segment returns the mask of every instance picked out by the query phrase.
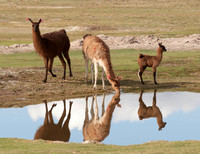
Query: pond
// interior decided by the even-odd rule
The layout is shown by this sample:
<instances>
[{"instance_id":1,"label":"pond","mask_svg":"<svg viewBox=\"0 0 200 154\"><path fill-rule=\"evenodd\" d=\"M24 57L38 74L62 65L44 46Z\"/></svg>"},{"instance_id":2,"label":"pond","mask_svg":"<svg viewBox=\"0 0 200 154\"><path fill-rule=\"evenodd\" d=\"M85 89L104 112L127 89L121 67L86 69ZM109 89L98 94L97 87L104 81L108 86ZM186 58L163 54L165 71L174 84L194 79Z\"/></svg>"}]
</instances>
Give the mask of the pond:
<instances>
[{"instance_id":1,"label":"pond","mask_svg":"<svg viewBox=\"0 0 200 154\"><path fill-rule=\"evenodd\" d=\"M59 140L79 143L86 142L89 140L109 144L122 145L139 144L151 141L165 140L169 141L200 140L200 93L186 92L161 92L155 90L154 92L148 92L142 91L139 93L121 93L121 95L111 94L102 94L100 97L95 95L90 97L50 102L45 101L40 104L27 106L23 108L0 108L0 121L1 125L0 138L7 138L40 139Z\"/></svg>"}]
</instances>

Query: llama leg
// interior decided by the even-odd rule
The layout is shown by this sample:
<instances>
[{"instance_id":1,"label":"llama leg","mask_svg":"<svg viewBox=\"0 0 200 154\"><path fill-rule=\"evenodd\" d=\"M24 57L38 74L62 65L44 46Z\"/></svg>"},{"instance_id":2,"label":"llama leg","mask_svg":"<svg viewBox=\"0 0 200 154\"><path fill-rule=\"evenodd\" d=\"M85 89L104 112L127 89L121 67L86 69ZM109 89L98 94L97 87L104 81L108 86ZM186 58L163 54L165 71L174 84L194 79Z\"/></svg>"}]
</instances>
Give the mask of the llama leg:
<instances>
[{"instance_id":1,"label":"llama leg","mask_svg":"<svg viewBox=\"0 0 200 154\"><path fill-rule=\"evenodd\" d=\"M105 111L105 93L103 93L103 97L102 108L102 117L104 115Z\"/></svg>"},{"instance_id":2,"label":"llama leg","mask_svg":"<svg viewBox=\"0 0 200 154\"><path fill-rule=\"evenodd\" d=\"M67 140L68 142L70 137L69 123L69 122L71 118L71 111L72 103L74 102L70 101L69 106L70 104L67 118L64 123L63 126L64 133L66 134Z\"/></svg>"},{"instance_id":3,"label":"llama leg","mask_svg":"<svg viewBox=\"0 0 200 154\"><path fill-rule=\"evenodd\" d=\"M61 116L57 125L61 128L62 126L62 124L66 115L66 103L64 99L63 102L64 107L63 112Z\"/></svg>"},{"instance_id":4,"label":"llama leg","mask_svg":"<svg viewBox=\"0 0 200 154\"><path fill-rule=\"evenodd\" d=\"M146 68L147 67L141 67L138 72L138 76L140 80L141 83L144 84L143 80L142 75Z\"/></svg>"},{"instance_id":5,"label":"llama leg","mask_svg":"<svg viewBox=\"0 0 200 154\"><path fill-rule=\"evenodd\" d=\"M102 68L102 82L103 90L105 90L105 85L104 76L104 72L105 74L103 67Z\"/></svg>"},{"instance_id":6,"label":"llama leg","mask_svg":"<svg viewBox=\"0 0 200 154\"><path fill-rule=\"evenodd\" d=\"M46 110L44 124L42 125L48 125L49 123L48 116L48 112L47 101L46 100L42 101L45 103L45 110Z\"/></svg>"},{"instance_id":7,"label":"llama leg","mask_svg":"<svg viewBox=\"0 0 200 154\"><path fill-rule=\"evenodd\" d=\"M95 70L95 81L93 89L97 89L97 84L98 70L98 63L96 62L94 62Z\"/></svg>"},{"instance_id":8,"label":"llama leg","mask_svg":"<svg viewBox=\"0 0 200 154\"><path fill-rule=\"evenodd\" d=\"M153 74L154 80L154 84L157 84L156 77L156 69L157 68L153 67Z\"/></svg>"},{"instance_id":9,"label":"llama leg","mask_svg":"<svg viewBox=\"0 0 200 154\"><path fill-rule=\"evenodd\" d=\"M85 58L85 65L86 69L85 76L86 83L88 83L88 66L89 60Z\"/></svg>"},{"instance_id":10,"label":"llama leg","mask_svg":"<svg viewBox=\"0 0 200 154\"><path fill-rule=\"evenodd\" d=\"M58 56L61 62L64 69L64 73L62 79L64 79L65 81L66 75L66 63L64 59L62 54L60 53Z\"/></svg>"},{"instance_id":11,"label":"llama leg","mask_svg":"<svg viewBox=\"0 0 200 154\"><path fill-rule=\"evenodd\" d=\"M93 110L94 102L94 98L95 96L93 94L91 107L90 113L93 120L94 118L94 108Z\"/></svg>"},{"instance_id":12,"label":"llama leg","mask_svg":"<svg viewBox=\"0 0 200 154\"><path fill-rule=\"evenodd\" d=\"M58 104L53 104L49 112L49 119L51 120L49 120L51 124L54 124L52 113L53 108Z\"/></svg>"},{"instance_id":13,"label":"llama leg","mask_svg":"<svg viewBox=\"0 0 200 154\"><path fill-rule=\"evenodd\" d=\"M88 95L86 98L86 103L85 114L85 118L83 128L89 121L88 108Z\"/></svg>"},{"instance_id":14,"label":"llama leg","mask_svg":"<svg viewBox=\"0 0 200 154\"><path fill-rule=\"evenodd\" d=\"M46 72L45 73L45 77L43 81L45 84L47 80L48 70L48 64L49 58L45 57L43 57L43 58L45 65Z\"/></svg>"},{"instance_id":15,"label":"llama leg","mask_svg":"<svg viewBox=\"0 0 200 154\"><path fill-rule=\"evenodd\" d=\"M52 73L54 72L52 72L53 62L54 58L50 58L49 61L48 71L51 73L52 77L56 77L56 75Z\"/></svg>"},{"instance_id":16,"label":"llama leg","mask_svg":"<svg viewBox=\"0 0 200 154\"><path fill-rule=\"evenodd\" d=\"M153 106L156 106L156 94L157 90L154 90L153 102Z\"/></svg>"},{"instance_id":17,"label":"llama leg","mask_svg":"<svg viewBox=\"0 0 200 154\"><path fill-rule=\"evenodd\" d=\"M71 61L69 57L69 53L67 52L65 53L64 54L65 59L66 58L69 68L69 76L72 77L73 75L72 76L71 65Z\"/></svg>"},{"instance_id":18,"label":"llama leg","mask_svg":"<svg viewBox=\"0 0 200 154\"><path fill-rule=\"evenodd\" d=\"M91 72L92 80L92 84L94 84L94 65L92 61L91 62Z\"/></svg>"},{"instance_id":19,"label":"llama leg","mask_svg":"<svg viewBox=\"0 0 200 154\"><path fill-rule=\"evenodd\" d=\"M98 118L98 108L97 99L97 95L95 93L95 117L94 115L95 120L98 120L99 116Z\"/></svg>"}]
</instances>

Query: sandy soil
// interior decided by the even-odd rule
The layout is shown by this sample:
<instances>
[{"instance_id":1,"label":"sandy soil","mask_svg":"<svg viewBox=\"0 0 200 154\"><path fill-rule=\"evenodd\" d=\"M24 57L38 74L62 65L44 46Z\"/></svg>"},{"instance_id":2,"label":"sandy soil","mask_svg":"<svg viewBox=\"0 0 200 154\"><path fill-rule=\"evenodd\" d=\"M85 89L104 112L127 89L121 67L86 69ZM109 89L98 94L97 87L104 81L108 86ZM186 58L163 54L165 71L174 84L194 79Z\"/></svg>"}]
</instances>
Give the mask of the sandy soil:
<instances>
[{"instance_id":1,"label":"sandy soil","mask_svg":"<svg viewBox=\"0 0 200 154\"><path fill-rule=\"evenodd\" d=\"M105 35L101 34L103 35L97 35L101 38L107 43L111 50L112 49L141 49L154 50L156 49L159 42L162 42L165 47L166 47L168 51L185 51L200 50L200 34L194 34L179 38L160 38L153 36L155 35L150 35L134 37L128 36L116 37ZM9 54L23 52L27 52L34 51L34 49L33 44L14 44L10 46L0 46L0 54ZM78 39L72 42L71 43L71 50L74 50L81 49L81 43L82 39Z\"/></svg>"}]
</instances>

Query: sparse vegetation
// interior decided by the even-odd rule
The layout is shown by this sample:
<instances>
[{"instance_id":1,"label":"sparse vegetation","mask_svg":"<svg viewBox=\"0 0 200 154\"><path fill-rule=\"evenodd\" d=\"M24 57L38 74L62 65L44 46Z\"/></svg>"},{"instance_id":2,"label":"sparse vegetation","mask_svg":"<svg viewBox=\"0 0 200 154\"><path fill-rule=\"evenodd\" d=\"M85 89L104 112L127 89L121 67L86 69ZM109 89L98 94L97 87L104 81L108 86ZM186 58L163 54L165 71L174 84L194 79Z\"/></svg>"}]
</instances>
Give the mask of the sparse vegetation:
<instances>
[{"instance_id":1,"label":"sparse vegetation","mask_svg":"<svg viewBox=\"0 0 200 154\"><path fill-rule=\"evenodd\" d=\"M36 1L20 0L22 1L13 0L12 2L8 0L2 0L0 4L0 31L1 35L0 40L0 45L10 45L16 43L28 43L32 42L30 27L29 23L25 21L28 17L34 20L38 20L39 17L44 20L43 26L41 27L41 31L45 33L65 28L71 41L82 37L85 33L100 34L106 34L116 36L120 36L129 35L134 36L152 34L158 35L162 37L176 37L199 33L200 29L200 20L196 20L199 16L199 10L200 4L198 0L194 0L186 1L188 0L159 1L155 0L147 1L130 0L126 1L119 0L105 1L96 1L98 0L87 1L75 0L77 1L65 0L48 0L48 2L44 0ZM78 29L72 27L76 27L81 27Z\"/></svg>"}]
</instances>

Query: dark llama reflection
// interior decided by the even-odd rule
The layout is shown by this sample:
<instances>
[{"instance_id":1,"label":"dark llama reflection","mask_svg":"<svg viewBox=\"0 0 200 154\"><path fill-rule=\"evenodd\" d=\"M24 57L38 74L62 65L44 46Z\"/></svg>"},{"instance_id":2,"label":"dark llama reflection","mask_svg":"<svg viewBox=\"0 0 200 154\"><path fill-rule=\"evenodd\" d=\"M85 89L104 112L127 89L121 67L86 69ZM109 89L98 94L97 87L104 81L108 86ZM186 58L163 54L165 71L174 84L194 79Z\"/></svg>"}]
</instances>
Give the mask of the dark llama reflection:
<instances>
[{"instance_id":1,"label":"dark llama reflection","mask_svg":"<svg viewBox=\"0 0 200 154\"><path fill-rule=\"evenodd\" d=\"M119 107L121 107L120 103L119 105L120 99L120 95L121 94L117 93L112 97L112 99L108 105L106 110L105 112L105 107L104 103L105 99L105 94L103 94L102 110L102 114L100 118L99 119L98 113L97 96L93 96L91 108L90 114L91 112L91 120L89 120L88 109L88 97L86 97L86 101L85 118L83 128L83 133L84 141L87 142L100 142L102 141L109 135L111 123L112 115L115 109L116 105ZM95 113L94 111L93 106L95 100Z\"/></svg>"},{"instance_id":2,"label":"dark llama reflection","mask_svg":"<svg viewBox=\"0 0 200 154\"><path fill-rule=\"evenodd\" d=\"M147 118L156 117L157 119L157 123L159 127L158 131L159 130L163 130L161 129L164 128L166 124L166 122L163 122L163 119L162 114L159 108L159 107L156 106L156 94L157 90L154 90L153 102L153 106L149 106L147 107L143 101L142 99L143 91L143 89L140 94L139 100L140 104L140 106L138 110L138 115L140 120L146 119Z\"/></svg>"},{"instance_id":3,"label":"dark llama reflection","mask_svg":"<svg viewBox=\"0 0 200 154\"><path fill-rule=\"evenodd\" d=\"M46 111L44 122L42 126L38 129L35 135L34 140L39 139L48 140L57 141L61 141L68 142L70 137L69 123L71 116L71 111L72 103L74 103L70 101L69 106L69 112L67 118L63 124L64 119L66 115L66 104L65 100L63 100L64 108L62 115L60 118L58 123L56 124L55 124L53 119L52 112L53 108L58 104L53 104L50 110L48 112L47 102L48 101L44 100Z\"/></svg>"}]
</instances>

